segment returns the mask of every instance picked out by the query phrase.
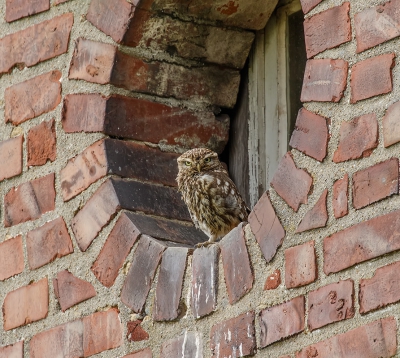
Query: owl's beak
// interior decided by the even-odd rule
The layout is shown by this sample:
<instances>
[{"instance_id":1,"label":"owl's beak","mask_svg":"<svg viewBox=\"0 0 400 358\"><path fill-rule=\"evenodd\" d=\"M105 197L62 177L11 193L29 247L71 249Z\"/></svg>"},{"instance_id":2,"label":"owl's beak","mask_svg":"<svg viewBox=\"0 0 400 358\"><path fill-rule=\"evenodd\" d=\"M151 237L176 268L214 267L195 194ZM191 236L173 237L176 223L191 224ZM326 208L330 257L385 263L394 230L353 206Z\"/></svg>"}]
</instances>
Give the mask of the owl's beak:
<instances>
[{"instance_id":1,"label":"owl's beak","mask_svg":"<svg viewBox=\"0 0 400 358\"><path fill-rule=\"evenodd\" d=\"M199 162L197 165L198 172L202 171L201 170L201 166Z\"/></svg>"}]
</instances>

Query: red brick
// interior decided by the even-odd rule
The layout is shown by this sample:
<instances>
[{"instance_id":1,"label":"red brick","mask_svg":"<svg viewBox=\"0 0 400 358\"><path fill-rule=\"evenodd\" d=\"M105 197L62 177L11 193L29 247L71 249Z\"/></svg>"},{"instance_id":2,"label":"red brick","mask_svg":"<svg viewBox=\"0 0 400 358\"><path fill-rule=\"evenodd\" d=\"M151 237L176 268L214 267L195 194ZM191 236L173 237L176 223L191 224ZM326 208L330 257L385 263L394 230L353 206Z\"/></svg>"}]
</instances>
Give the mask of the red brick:
<instances>
[{"instance_id":1,"label":"red brick","mask_svg":"<svg viewBox=\"0 0 400 358\"><path fill-rule=\"evenodd\" d=\"M210 333L211 347L212 357L218 358L219 357L242 357L255 354L256 350L255 323L254 325L255 316L254 312L251 311L234 318L226 320L213 326Z\"/></svg>"},{"instance_id":2,"label":"red brick","mask_svg":"<svg viewBox=\"0 0 400 358\"><path fill-rule=\"evenodd\" d=\"M299 112L296 121L295 127L291 137L289 145L294 148L304 153L321 162L326 156L329 136L328 129L328 125L330 121L323 117L313 113L303 108L299 110Z\"/></svg>"},{"instance_id":3,"label":"red brick","mask_svg":"<svg viewBox=\"0 0 400 358\"><path fill-rule=\"evenodd\" d=\"M300 223L296 231L298 233L317 228L325 227L328 220L328 216L326 204L327 200L328 189L325 189L316 203L313 208L308 211Z\"/></svg>"},{"instance_id":4,"label":"red brick","mask_svg":"<svg viewBox=\"0 0 400 358\"><path fill-rule=\"evenodd\" d=\"M80 279L76 277L67 270L63 270L58 273L56 278L53 280L53 284L55 295L59 302L62 310L64 312L69 308L79 303L96 296L96 292L92 284L86 281Z\"/></svg>"},{"instance_id":5,"label":"red brick","mask_svg":"<svg viewBox=\"0 0 400 358\"><path fill-rule=\"evenodd\" d=\"M349 12L350 10L350 2L346 2L339 6L334 7L308 18L304 22L304 28L307 57L310 58L321 52L338 46L351 40L351 28Z\"/></svg>"},{"instance_id":6,"label":"red brick","mask_svg":"<svg viewBox=\"0 0 400 358\"><path fill-rule=\"evenodd\" d=\"M49 297L47 277L39 281L12 291L7 294L4 300L3 309L4 330L5 331L40 320L46 317L48 313Z\"/></svg>"},{"instance_id":7,"label":"red brick","mask_svg":"<svg viewBox=\"0 0 400 358\"><path fill-rule=\"evenodd\" d=\"M360 313L363 314L386 306L393 303L400 301L400 284L398 278L398 274L400 267L400 262L395 262L395 263L379 268L375 272L373 277L369 279L360 279L360 286L359 296L360 308Z\"/></svg>"},{"instance_id":8,"label":"red brick","mask_svg":"<svg viewBox=\"0 0 400 358\"><path fill-rule=\"evenodd\" d=\"M146 235L142 235L134 255L131 267L126 277L121 294L121 301L135 312L138 313L142 312L153 280L159 263L161 259L162 254L166 248L166 246L160 242Z\"/></svg>"},{"instance_id":9,"label":"red brick","mask_svg":"<svg viewBox=\"0 0 400 358\"><path fill-rule=\"evenodd\" d=\"M219 248L216 244L210 246L196 249L193 254L192 265L191 301L191 306L194 318L199 318L211 313L216 309L217 301L217 287L216 283L218 279L219 272L218 268L219 258Z\"/></svg>"},{"instance_id":10,"label":"red brick","mask_svg":"<svg viewBox=\"0 0 400 358\"><path fill-rule=\"evenodd\" d=\"M357 44L357 53L358 53L394 38L400 35L400 16L397 10L400 5L400 0L391 0L393 1L388 1L381 5L374 7L368 8L356 14L354 18L355 22L355 28Z\"/></svg>"},{"instance_id":11,"label":"red brick","mask_svg":"<svg viewBox=\"0 0 400 358\"><path fill-rule=\"evenodd\" d=\"M22 173L23 157L23 142L24 138L22 135L17 137L13 138L0 142L0 163L7 163L7 165L2 165L0 168L0 181L9 178L13 177Z\"/></svg>"},{"instance_id":12,"label":"red brick","mask_svg":"<svg viewBox=\"0 0 400 358\"><path fill-rule=\"evenodd\" d=\"M141 326L141 320L137 320L135 321L131 321L127 322L127 339L132 342L136 342L140 341L147 340L149 339L149 335Z\"/></svg>"},{"instance_id":13,"label":"red brick","mask_svg":"<svg viewBox=\"0 0 400 358\"><path fill-rule=\"evenodd\" d=\"M73 22L73 13L67 13L47 21L42 22L15 33L6 36L0 39L0 53L5 54L3 60L0 64L0 74L9 72L15 65L20 64L30 67L42 61L44 61L66 52L68 47L69 37Z\"/></svg>"},{"instance_id":14,"label":"red brick","mask_svg":"<svg viewBox=\"0 0 400 358\"><path fill-rule=\"evenodd\" d=\"M334 215L336 219L340 218L348 214L348 187L349 177L347 173L342 179L336 181L333 185L332 204Z\"/></svg>"},{"instance_id":15,"label":"red brick","mask_svg":"<svg viewBox=\"0 0 400 358\"><path fill-rule=\"evenodd\" d=\"M50 9L50 0L37 0L28 2L23 0L6 0L6 21L11 22L27 16L33 15Z\"/></svg>"},{"instance_id":16,"label":"red brick","mask_svg":"<svg viewBox=\"0 0 400 358\"><path fill-rule=\"evenodd\" d=\"M339 102L342 97L347 85L347 81L348 65L347 61L339 59L312 59L314 60L307 60L301 95L301 101L304 102L316 101Z\"/></svg>"},{"instance_id":17,"label":"red brick","mask_svg":"<svg viewBox=\"0 0 400 358\"><path fill-rule=\"evenodd\" d=\"M151 358L153 357L152 352L150 348L147 348L137 351L131 353L122 357L123 358Z\"/></svg>"},{"instance_id":18,"label":"red brick","mask_svg":"<svg viewBox=\"0 0 400 358\"><path fill-rule=\"evenodd\" d=\"M361 100L388 93L392 91L392 69L395 64L394 58L396 54L390 53L382 55L373 57L359 62L352 67L350 83L351 87L351 103L355 103Z\"/></svg>"},{"instance_id":19,"label":"red brick","mask_svg":"<svg viewBox=\"0 0 400 358\"><path fill-rule=\"evenodd\" d=\"M288 151L280 162L278 168L273 177L271 185L275 190L285 201L291 208L297 212L301 203L306 204L309 192L310 192L313 180L311 176L303 169L298 169L295 164L291 153Z\"/></svg>"},{"instance_id":20,"label":"red brick","mask_svg":"<svg viewBox=\"0 0 400 358\"><path fill-rule=\"evenodd\" d=\"M289 248L290 249L285 250L285 283L287 288L293 288L303 286L313 282L317 279L317 266L314 245L314 241L311 241L304 244Z\"/></svg>"},{"instance_id":21,"label":"red brick","mask_svg":"<svg viewBox=\"0 0 400 358\"><path fill-rule=\"evenodd\" d=\"M262 310L259 316L259 322L261 330L260 343L260 348L265 347L284 338L286 338L303 331L305 327L305 301L304 296L299 296L285 303Z\"/></svg>"},{"instance_id":22,"label":"red brick","mask_svg":"<svg viewBox=\"0 0 400 358\"><path fill-rule=\"evenodd\" d=\"M327 274L340 271L359 263L388 253L400 249L400 242L399 238L400 226L400 210L359 223L346 229L338 232L324 239L324 272ZM340 256L340 260L336 259Z\"/></svg>"},{"instance_id":23,"label":"red brick","mask_svg":"<svg viewBox=\"0 0 400 358\"><path fill-rule=\"evenodd\" d=\"M265 192L254 207L249 216L248 219L251 229L260 247L266 261L270 262L275 255L278 248L282 243L285 236L285 232L277 216L268 196L268 192Z\"/></svg>"},{"instance_id":24,"label":"red brick","mask_svg":"<svg viewBox=\"0 0 400 358\"><path fill-rule=\"evenodd\" d=\"M400 127L398 124L398 119L400 115L400 101L394 103L388 108L384 117L382 121L383 127L383 131L384 147L388 147L400 141Z\"/></svg>"},{"instance_id":25,"label":"red brick","mask_svg":"<svg viewBox=\"0 0 400 358\"><path fill-rule=\"evenodd\" d=\"M23 250L22 235L17 236L0 243L0 281L5 280L24 271L24 255Z\"/></svg>"},{"instance_id":26,"label":"red brick","mask_svg":"<svg viewBox=\"0 0 400 358\"><path fill-rule=\"evenodd\" d=\"M36 269L55 260L56 258L60 258L73 252L73 245L63 218L61 217L49 222L38 228L28 232L26 241L27 247L28 261L30 269Z\"/></svg>"},{"instance_id":27,"label":"red brick","mask_svg":"<svg viewBox=\"0 0 400 358\"><path fill-rule=\"evenodd\" d=\"M69 0L54 0L53 4L56 5L67 2L67 1L71 1Z\"/></svg>"},{"instance_id":28,"label":"red brick","mask_svg":"<svg viewBox=\"0 0 400 358\"><path fill-rule=\"evenodd\" d=\"M161 347L161 351L160 358L181 357L203 357L203 348L202 335L198 333L185 331L185 333L177 338L171 339L163 343Z\"/></svg>"},{"instance_id":29,"label":"red brick","mask_svg":"<svg viewBox=\"0 0 400 358\"><path fill-rule=\"evenodd\" d=\"M326 358L343 358L347 357L356 358L387 358L392 357L396 354L397 348L397 332L396 321L394 317L381 319L325 340L307 347L296 353L296 358L307 358L311 357Z\"/></svg>"},{"instance_id":30,"label":"red brick","mask_svg":"<svg viewBox=\"0 0 400 358\"><path fill-rule=\"evenodd\" d=\"M223 265L226 285L229 298L229 303L233 304L250 291L253 286L254 277L252 271L248 253L246 248L244 228L243 227L243 223L242 223L225 236L219 243Z\"/></svg>"},{"instance_id":31,"label":"red brick","mask_svg":"<svg viewBox=\"0 0 400 358\"><path fill-rule=\"evenodd\" d=\"M162 257L156 291L153 314L153 319L156 321L172 320L176 319L181 311L179 307L182 291L183 281L186 265L186 261L189 249L181 247L169 247L164 252Z\"/></svg>"},{"instance_id":32,"label":"red brick","mask_svg":"<svg viewBox=\"0 0 400 358\"><path fill-rule=\"evenodd\" d=\"M55 175L53 173L44 177L27 182L13 188L5 195L4 202L4 223L5 227L13 226L23 222L36 219L45 213L55 209L55 189L54 185Z\"/></svg>"},{"instance_id":33,"label":"red brick","mask_svg":"<svg viewBox=\"0 0 400 358\"><path fill-rule=\"evenodd\" d=\"M23 358L24 356L23 352L24 348L24 341L20 341L11 345L0 347L0 358Z\"/></svg>"},{"instance_id":34,"label":"red brick","mask_svg":"<svg viewBox=\"0 0 400 358\"><path fill-rule=\"evenodd\" d=\"M266 282L265 280L264 290L273 290L277 288L281 283L281 274L280 270L275 270L271 275L267 277Z\"/></svg>"},{"instance_id":35,"label":"red brick","mask_svg":"<svg viewBox=\"0 0 400 358\"><path fill-rule=\"evenodd\" d=\"M333 161L337 163L353 159L356 159L370 156L372 152L378 145L378 123L375 114L368 114L356 118L348 122L342 122L340 129L340 135L338 147L333 156Z\"/></svg>"},{"instance_id":36,"label":"red brick","mask_svg":"<svg viewBox=\"0 0 400 358\"><path fill-rule=\"evenodd\" d=\"M114 283L118 275L120 269L124 263L127 256L140 234L140 232L135 226L125 213L122 213L106 241L96 260L91 267L92 272L103 285L110 288Z\"/></svg>"},{"instance_id":37,"label":"red brick","mask_svg":"<svg viewBox=\"0 0 400 358\"><path fill-rule=\"evenodd\" d=\"M399 186L399 161L396 157L354 173L353 178L353 185L352 189L353 199L353 205L357 210L375 202L390 196L394 194L398 194Z\"/></svg>"},{"instance_id":38,"label":"red brick","mask_svg":"<svg viewBox=\"0 0 400 358\"><path fill-rule=\"evenodd\" d=\"M320 3L321 3L322 0L300 0L302 8L304 14L308 13L310 11Z\"/></svg>"},{"instance_id":39,"label":"red brick","mask_svg":"<svg viewBox=\"0 0 400 358\"><path fill-rule=\"evenodd\" d=\"M54 119L47 122L42 122L41 124L34 127L29 131L28 136L27 142L28 160L28 166L33 166L44 165L49 159L52 163L56 158L56 142L55 123Z\"/></svg>"},{"instance_id":40,"label":"red brick","mask_svg":"<svg viewBox=\"0 0 400 358\"><path fill-rule=\"evenodd\" d=\"M352 280L346 280L331 284L310 292L308 299L308 326L311 331L331 323L354 317L355 312L354 305L354 284Z\"/></svg>"}]
</instances>

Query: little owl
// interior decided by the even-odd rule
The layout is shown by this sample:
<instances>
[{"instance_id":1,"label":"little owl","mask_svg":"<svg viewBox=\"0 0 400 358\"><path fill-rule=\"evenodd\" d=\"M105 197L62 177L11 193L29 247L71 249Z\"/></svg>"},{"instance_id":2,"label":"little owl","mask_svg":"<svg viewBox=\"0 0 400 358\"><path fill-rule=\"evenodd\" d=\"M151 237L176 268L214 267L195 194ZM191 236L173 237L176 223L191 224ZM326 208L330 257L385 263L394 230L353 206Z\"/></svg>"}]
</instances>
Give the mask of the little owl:
<instances>
[{"instance_id":1,"label":"little owl","mask_svg":"<svg viewBox=\"0 0 400 358\"><path fill-rule=\"evenodd\" d=\"M177 159L179 171L177 178L178 188L188 208L191 217L196 227L200 229L209 237L209 241L198 246L204 246L213 243L224 236L241 222L247 220L249 210L246 205L233 182L219 160L217 153L205 148L195 148L184 153Z\"/></svg>"}]
</instances>

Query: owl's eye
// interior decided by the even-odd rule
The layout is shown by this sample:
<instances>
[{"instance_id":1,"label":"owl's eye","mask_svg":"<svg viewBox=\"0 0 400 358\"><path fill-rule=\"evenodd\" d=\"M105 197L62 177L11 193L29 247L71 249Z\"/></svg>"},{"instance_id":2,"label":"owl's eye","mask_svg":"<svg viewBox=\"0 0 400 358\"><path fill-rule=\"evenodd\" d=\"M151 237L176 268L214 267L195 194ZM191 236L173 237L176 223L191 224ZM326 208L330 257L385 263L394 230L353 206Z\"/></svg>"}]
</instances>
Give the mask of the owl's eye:
<instances>
[{"instance_id":1,"label":"owl's eye","mask_svg":"<svg viewBox=\"0 0 400 358\"><path fill-rule=\"evenodd\" d=\"M190 161L186 161L185 164L187 166L191 166L191 162Z\"/></svg>"},{"instance_id":2,"label":"owl's eye","mask_svg":"<svg viewBox=\"0 0 400 358\"><path fill-rule=\"evenodd\" d=\"M211 162L211 158L209 157L208 157L204 159L204 162L209 163L207 162Z\"/></svg>"}]
</instances>

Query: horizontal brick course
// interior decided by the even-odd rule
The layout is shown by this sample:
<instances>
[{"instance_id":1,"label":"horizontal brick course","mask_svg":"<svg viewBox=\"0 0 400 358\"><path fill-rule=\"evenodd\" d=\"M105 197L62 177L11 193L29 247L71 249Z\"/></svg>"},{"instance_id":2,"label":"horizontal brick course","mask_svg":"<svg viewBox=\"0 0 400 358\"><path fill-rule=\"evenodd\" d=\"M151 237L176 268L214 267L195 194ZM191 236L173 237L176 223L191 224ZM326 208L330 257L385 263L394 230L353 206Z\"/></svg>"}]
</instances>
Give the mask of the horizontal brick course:
<instances>
[{"instance_id":1,"label":"horizontal brick course","mask_svg":"<svg viewBox=\"0 0 400 358\"><path fill-rule=\"evenodd\" d=\"M49 121L45 121L38 125L30 129L28 133L27 144L27 150L28 154L27 163L28 166L37 166L46 164L47 160L49 160L53 162L56 158L56 143L55 120L53 119Z\"/></svg>"},{"instance_id":2,"label":"horizontal brick course","mask_svg":"<svg viewBox=\"0 0 400 358\"><path fill-rule=\"evenodd\" d=\"M37 0L33 1L17 0L6 0L6 21L11 22L27 16L33 15L50 9L50 0Z\"/></svg>"},{"instance_id":3,"label":"horizontal brick course","mask_svg":"<svg viewBox=\"0 0 400 358\"><path fill-rule=\"evenodd\" d=\"M23 358L24 356L24 352L23 354L24 348L24 341L19 341L19 342L9 345L1 347L0 348L0 358Z\"/></svg>"},{"instance_id":4,"label":"horizontal brick course","mask_svg":"<svg viewBox=\"0 0 400 358\"><path fill-rule=\"evenodd\" d=\"M13 238L12 238L0 243L0 282L20 273L24 271L24 258L22 237L23 236L19 235Z\"/></svg>"},{"instance_id":5,"label":"horizontal brick course","mask_svg":"<svg viewBox=\"0 0 400 358\"><path fill-rule=\"evenodd\" d=\"M13 177L22 173L23 159L23 142L24 138L23 135L20 136L3 141L0 142L0 163L7 163L7 165L1 165L0 170L0 181L9 178Z\"/></svg>"}]
</instances>

